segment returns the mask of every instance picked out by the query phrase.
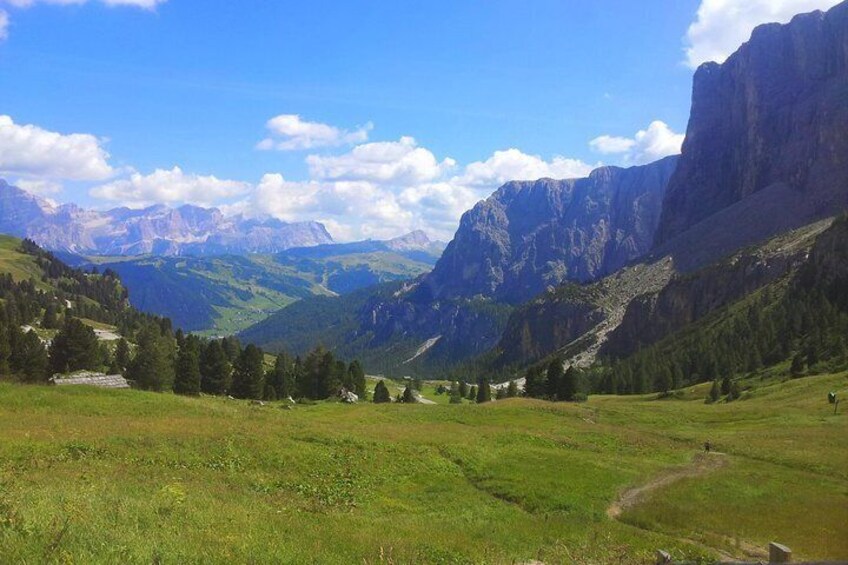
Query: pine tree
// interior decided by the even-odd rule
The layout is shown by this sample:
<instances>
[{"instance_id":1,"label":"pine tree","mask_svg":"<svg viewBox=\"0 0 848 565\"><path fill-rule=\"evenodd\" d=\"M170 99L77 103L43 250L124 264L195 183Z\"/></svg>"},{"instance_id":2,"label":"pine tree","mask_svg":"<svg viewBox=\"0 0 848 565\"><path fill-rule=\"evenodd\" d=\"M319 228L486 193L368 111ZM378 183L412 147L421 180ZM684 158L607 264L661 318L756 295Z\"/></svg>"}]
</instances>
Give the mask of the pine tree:
<instances>
[{"instance_id":1,"label":"pine tree","mask_svg":"<svg viewBox=\"0 0 848 565\"><path fill-rule=\"evenodd\" d=\"M122 338L117 341L114 354L114 364L117 369L116 373L124 373L130 362L130 353L128 341L122 337Z\"/></svg>"},{"instance_id":2,"label":"pine tree","mask_svg":"<svg viewBox=\"0 0 848 565\"><path fill-rule=\"evenodd\" d=\"M461 404L463 397L461 394L460 384L454 380L451 384L449 393L450 399L450 404Z\"/></svg>"},{"instance_id":3,"label":"pine tree","mask_svg":"<svg viewBox=\"0 0 848 565\"><path fill-rule=\"evenodd\" d=\"M720 392L722 396L726 396L730 394L731 390L731 384L732 386L731 380L729 376L724 376L721 381Z\"/></svg>"},{"instance_id":4,"label":"pine tree","mask_svg":"<svg viewBox=\"0 0 848 565\"><path fill-rule=\"evenodd\" d=\"M546 384L546 376L544 368L539 366L529 368L525 375L525 395L534 398L541 398L545 396L547 391Z\"/></svg>"},{"instance_id":5,"label":"pine tree","mask_svg":"<svg viewBox=\"0 0 848 565\"><path fill-rule=\"evenodd\" d=\"M409 404L417 403L417 399L413 391L413 388L409 385L407 385L404 390L402 398L402 402Z\"/></svg>"},{"instance_id":6,"label":"pine tree","mask_svg":"<svg viewBox=\"0 0 848 565\"><path fill-rule=\"evenodd\" d=\"M462 398L468 398L469 394L468 386L465 380L460 380L459 383L459 393Z\"/></svg>"},{"instance_id":7,"label":"pine tree","mask_svg":"<svg viewBox=\"0 0 848 565\"><path fill-rule=\"evenodd\" d=\"M94 330L75 318L67 317L63 327L53 340L50 349L50 368L53 373L64 373L82 370L95 370L99 369L101 362L99 343Z\"/></svg>"},{"instance_id":8,"label":"pine tree","mask_svg":"<svg viewBox=\"0 0 848 565\"><path fill-rule=\"evenodd\" d=\"M511 380L506 390L506 397L511 398L518 396L518 388L517 384L515 380Z\"/></svg>"},{"instance_id":9,"label":"pine tree","mask_svg":"<svg viewBox=\"0 0 848 565\"><path fill-rule=\"evenodd\" d=\"M219 395L226 394L231 386L232 378L232 367L224 350L219 341L211 341L203 350L201 354L200 364L201 374L201 390L208 394L215 394Z\"/></svg>"},{"instance_id":10,"label":"pine tree","mask_svg":"<svg viewBox=\"0 0 848 565\"><path fill-rule=\"evenodd\" d=\"M471 386L468 393L468 400L472 401L476 401L477 395L478 397L477 387L475 386Z\"/></svg>"},{"instance_id":11,"label":"pine tree","mask_svg":"<svg viewBox=\"0 0 848 565\"><path fill-rule=\"evenodd\" d=\"M32 383L45 382L49 379L49 360L47 352L42 342L35 332L29 331L21 336L17 343L11 359L12 365L16 367L16 371L21 377L23 381Z\"/></svg>"},{"instance_id":12,"label":"pine tree","mask_svg":"<svg viewBox=\"0 0 848 565\"><path fill-rule=\"evenodd\" d=\"M276 357L274 367L266 375L266 389L273 389L275 398L278 399L284 399L295 396L296 392L295 369L294 364L290 357L285 353L281 353Z\"/></svg>"},{"instance_id":13,"label":"pine tree","mask_svg":"<svg viewBox=\"0 0 848 565\"><path fill-rule=\"evenodd\" d=\"M579 371L572 365L565 371L560 380L560 386L557 396L560 400L569 401L574 401L578 392L579 380Z\"/></svg>"},{"instance_id":14,"label":"pine tree","mask_svg":"<svg viewBox=\"0 0 848 565\"><path fill-rule=\"evenodd\" d=\"M151 390L160 392L173 389L174 375L174 363L171 354L170 336L162 335L160 327L156 324L148 324L140 332L138 338L138 350L127 371L128 378L134 381L137 386L145 390Z\"/></svg>"},{"instance_id":15,"label":"pine tree","mask_svg":"<svg viewBox=\"0 0 848 565\"><path fill-rule=\"evenodd\" d=\"M496 390L495 399L497 400L501 400L507 398L507 389L504 387L500 387Z\"/></svg>"},{"instance_id":16,"label":"pine tree","mask_svg":"<svg viewBox=\"0 0 848 565\"><path fill-rule=\"evenodd\" d=\"M239 355L234 367L231 390L234 397L249 399L262 399L264 391L264 355L261 349L250 343Z\"/></svg>"},{"instance_id":17,"label":"pine tree","mask_svg":"<svg viewBox=\"0 0 848 565\"><path fill-rule=\"evenodd\" d=\"M476 399L477 403L483 403L491 401L491 389L490 384L487 378L482 378L477 389Z\"/></svg>"},{"instance_id":18,"label":"pine tree","mask_svg":"<svg viewBox=\"0 0 848 565\"><path fill-rule=\"evenodd\" d=\"M362 366L358 360L353 360L348 367L348 371L349 379L352 385L353 390L360 398L364 399L367 393L366 378L364 370Z\"/></svg>"},{"instance_id":19,"label":"pine tree","mask_svg":"<svg viewBox=\"0 0 848 565\"><path fill-rule=\"evenodd\" d=\"M373 397L373 403L390 403L390 393L383 380L380 380L376 385Z\"/></svg>"},{"instance_id":20,"label":"pine tree","mask_svg":"<svg viewBox=\"0 0 848 565\"><path fill-rule=\"evenodd\" d=\"M720 397L720 387L718 381L713 381L708 397L708 402L713 403L717 402Z\"/></svg>"},{"instance_id":21,"label":"pine tree","mask_svg":"<svg viewBox=\"0 0 848 565\"><path fill-rule=\"evenodd\" d=\"M199 342L195 336L189 336L182 339L182 346L179 348L175 368L174 392L178 394L189 395L199 395L201 388L201 381L199 347Z\"/></svg>"},{"instance_id":22,"label":"pine tree","mask_svg":"<svg viewBox=\"0 0 848 565\"><path fill-rule=\"evenodd\" d=\"M546 375L547 379L547 395L552 400L561 400L564 398L560 398L561 386L561 381L564 375L564 365L561 359L555 358L548 363Z\"/></svg>"}]
</instances>

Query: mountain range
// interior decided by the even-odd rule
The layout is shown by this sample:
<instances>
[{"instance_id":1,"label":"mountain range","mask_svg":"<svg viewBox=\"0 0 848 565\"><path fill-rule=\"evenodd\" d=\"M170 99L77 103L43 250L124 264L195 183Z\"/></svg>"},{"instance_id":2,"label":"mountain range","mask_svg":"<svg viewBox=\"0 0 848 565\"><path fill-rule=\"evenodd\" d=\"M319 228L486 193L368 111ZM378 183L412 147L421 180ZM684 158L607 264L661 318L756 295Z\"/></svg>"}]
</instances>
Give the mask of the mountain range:
<instances>
[{"instance_id":1,"label":"mountain range","mask_svg":"<svg viewBox=\"0 0 848 565\"><path fill-rule=\"evenodd\" d=\"M378 370L393 374L451 373L457 376L513 370L556 354L586 366L600 355L625 356L728 308L802 268L820 233L839 241L845 229L828 230L830 220L848 209L848 24L848 1L827 11L799 15L786 25L770 24L756 28L748 42L722 64L706 63L694 75L691 115L681 155L639 167L597 169L585 179L509 182L462 217L459 229L432 271L413 281L353 293L342 300L330 297L304 300L241 333L243 339L272 348L298 351L319 342L347 356L359 356Z\"/></svg>"},{"instance_id":2,"label":"mountain range","mask_svg":"<svg viewBox=\"0 0 848 565\"><path fill-rule=\"evenodd\" d=\"M57 205L0 180L0 232L32 240L47 249L82 255L210 255L256 253L276 253L290 248L332 243L333 239L322 224L315 222L288 223L273 218L257 219L240 216L227 217L219 209L185 205L175 208L157 205L142 209L117 208L105 211L88 210L73 204Z\"/></svg>"}]
</instances>

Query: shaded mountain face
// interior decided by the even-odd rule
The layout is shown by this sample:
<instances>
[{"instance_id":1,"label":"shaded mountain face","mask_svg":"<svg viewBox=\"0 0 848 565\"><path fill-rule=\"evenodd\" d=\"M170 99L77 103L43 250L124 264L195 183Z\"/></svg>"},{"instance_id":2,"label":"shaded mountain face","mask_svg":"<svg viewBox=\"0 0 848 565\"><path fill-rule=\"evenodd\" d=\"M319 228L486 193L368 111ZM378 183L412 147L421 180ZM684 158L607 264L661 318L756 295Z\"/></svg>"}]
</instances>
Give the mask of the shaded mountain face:
<instances>
[{"instance_id":1,"label":"shaded mountain face","mask_svg":"<svg viewBox=\"0 0 848 565\"><path fill-rule=\"evenodd\" d=\"M676 157L668 157L652 164L633 168L604 167L593 171L587 178L563 180L543 179L531 182L510 182L464 215L457 233L433 271L423 282L419 290L434 299L449 299L480 296L510 303L522 302L563 281L590 281L612 272L647 252L651 247L666 186L676 164Z\"/></svg>"},{"instance_id":2,"label":"shaded mountain face","mask_svg":"<svg viewBox=\"0 0 848 565\"><path fill-rule=\"evenodd\" d=\"M587 179L509 183L464 215L460 228L431 273L399 287L382 287L342 299L311 298L281 311L240 334L243 339L270 349L300 350L311 342L304 340L304 328L318 320L322 321L309 336L332 349L367 361L369 369L397 375L428 375L445 371L470 358L485 353L497 344L514 304L564 280L590 280L633 260L649 249L659 214L663 191L676 162L674 156L647 166L626 169L607 167L596 170ZM305 250L292 250L281 255L312 254L335 246L321 246ZM411 240L421 243L419 234L410 234L402 244L408 247Z\"/></svg>"},{"instance_id":3,"label":"shaded mountain face","mask_svg":"<svg viewBox=\"0 0 848 565\"><path fill-rule=\"evenodd\" d=\"M73 204L57 206L0 180L0 232L31 239L47 249L78 254L103 255L140 255L144 254L175 255L189 254L206 255L229 253L275 253L289 248L331 243L333 239L321 223L314 222L288 223L273 219L259 220L240 217L225 217L219 210L187 205L174 209L160 204L139 210L119 208L103 212L84 209Z\"/></svg>"},{"instance_id":4,"label":"shaded mountain face","mask_svg":"<svg viewBox=\"0 0 848 565\"><path fill-rule=\"evenodd\" d=\"M722 64L706 63L695 72L691 113L679 163L667 189L656 239L662 250L684 254L698 244L716 248L700 263L775 234L836 214L848 206L848 41L848 3L844 2L825 14L820 12L798 15L788 25L770 24L756 27L750 40ZM694 229L698 235L686 237Z\"/></svg>"}]
</instances>

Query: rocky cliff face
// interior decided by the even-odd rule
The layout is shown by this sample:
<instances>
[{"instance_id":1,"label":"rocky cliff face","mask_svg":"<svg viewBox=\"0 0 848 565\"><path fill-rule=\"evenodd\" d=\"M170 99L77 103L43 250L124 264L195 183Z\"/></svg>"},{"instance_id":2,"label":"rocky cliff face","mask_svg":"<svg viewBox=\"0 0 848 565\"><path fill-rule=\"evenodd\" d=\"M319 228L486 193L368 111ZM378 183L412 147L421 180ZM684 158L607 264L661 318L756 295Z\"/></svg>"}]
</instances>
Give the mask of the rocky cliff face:
<instances>
[{"instance_id":1,"label":"rocky cliff face","mask_svg":"<svg viewBox=\"0 0 848 565\"><path fill-rule=\"evenodd\" d=\"M782 279L786 279L803 265L819 235L831 225L828 219L777 237L760 247L739 252L732 257L693 273L676 276L661 290L640 295L630 302L620 324L610 335L602 350L604 354L616 357L626 357L641 348L652 344L719 309L731 304L757 290Z\"/></svg>"},{"instance_id":2,"label":"rocky cliff face","mask_svg":"<svg viewBox=\"0 0 848 565\"><path fill-rule=\"evenodd\" d=\"M83 209L73 204L57 206L0 180L0 232L32 239L45 248L79 254L108 255L141 255L145 254L176 255L185 254L206 255L228 253L272 253L295 247L310 246L333 242L331 237L322 224L315 222L288 223L273 219L259 220L239 217L227 218L219 210L186 205L175 209L158 205L139 210L119 208L103 212Z\"/></svg>"},{"instance_id":3,"label":"rocky cliff face","mask_svg":"<svg viewBox=\"0 0 848 565\"><path fill-rule=\"evenodd\" d=\"M510 182L464 215L457 233L433 271L423 282L419 291L436 300L473 297L478 295L509 303L525 301L545 290L566 280L589 281L612 272L645 253L651 246L666 185L676 164L676 157L669 157L649 165L629 168L605 167L593 171L587 178L564 180L543 179L531 182Z\"/></svg>"},{"instance_id":4,"label":"rocky cliff face","mask_svg":"<svg viewBox=\"0 0 848 565\"><path fill-rule=\"evenodd\" d=\"M722 64L706 63L695 72L690 120L679 163L666 192L655 241L667 250L684 249L695 243L692 238L681 244L673 241L693 228L699 230L698 241L723 239L715 242L716 251L707 260L769 236L835 214L848 207L848 25L848 3L843 3L826 12L798 15L788 25L770 24L757 27L748 42ZM755 226L741 224L754 223L747 212L758 212Z\"/></svg>"}]
</instances>

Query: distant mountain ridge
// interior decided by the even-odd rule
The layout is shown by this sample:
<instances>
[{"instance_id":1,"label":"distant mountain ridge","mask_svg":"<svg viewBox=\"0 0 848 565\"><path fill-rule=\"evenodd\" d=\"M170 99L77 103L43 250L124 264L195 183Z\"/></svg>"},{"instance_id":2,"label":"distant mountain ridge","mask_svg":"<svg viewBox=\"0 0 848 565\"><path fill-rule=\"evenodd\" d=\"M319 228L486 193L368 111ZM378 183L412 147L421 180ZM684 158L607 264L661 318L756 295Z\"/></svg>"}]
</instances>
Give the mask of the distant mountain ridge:
<instances>
[{"instance_id":1,"label":"distant mountain ridge","mask_svg":"<svg viewBox=\"0 0 848 565\"><path fill-rule=\"evenodd\" d=\"M258 253L274 253L292 248L332 243L333 239L322 224L317 222L301 222L289 223L274 219L254 219L241 216L227 217L218 209L186 205L174 209L161 204L142 209L118 208L101 212L82 208L74 204L56 205L0 180L0 232L31 239L43 247L52 250L84 255L208 255Z\"/></svg>"}]
</instances>

